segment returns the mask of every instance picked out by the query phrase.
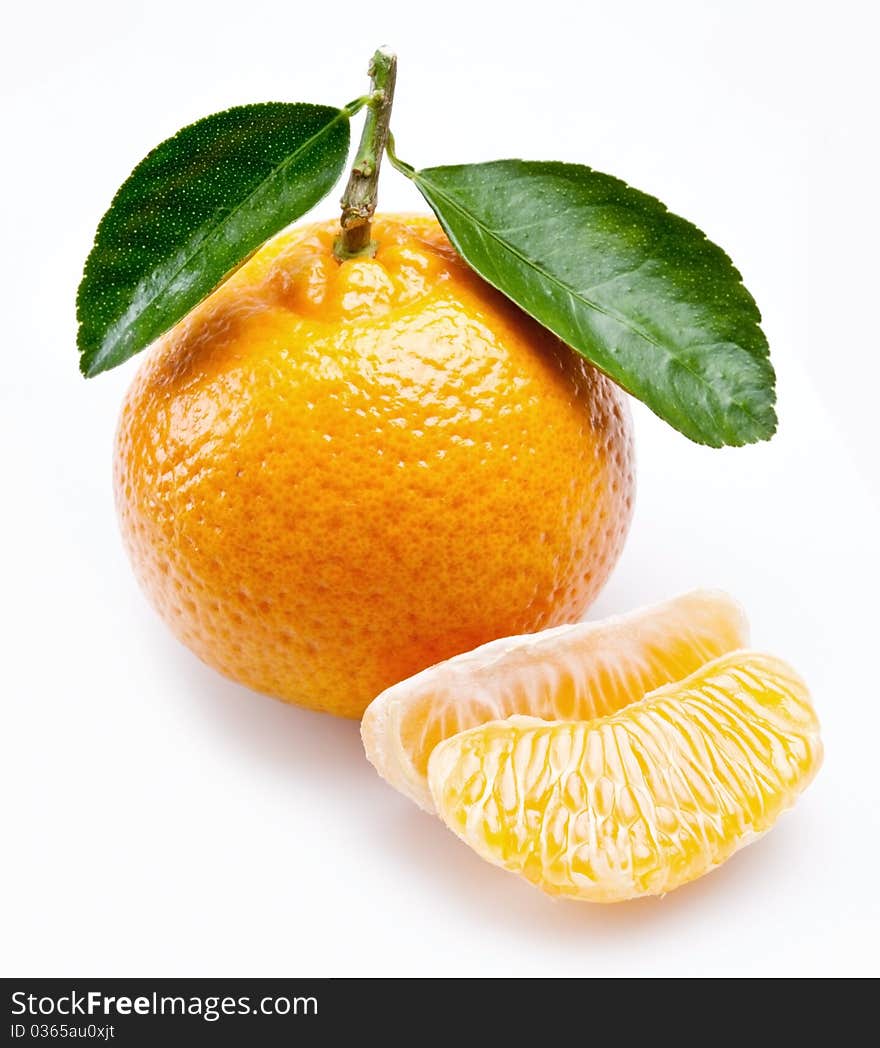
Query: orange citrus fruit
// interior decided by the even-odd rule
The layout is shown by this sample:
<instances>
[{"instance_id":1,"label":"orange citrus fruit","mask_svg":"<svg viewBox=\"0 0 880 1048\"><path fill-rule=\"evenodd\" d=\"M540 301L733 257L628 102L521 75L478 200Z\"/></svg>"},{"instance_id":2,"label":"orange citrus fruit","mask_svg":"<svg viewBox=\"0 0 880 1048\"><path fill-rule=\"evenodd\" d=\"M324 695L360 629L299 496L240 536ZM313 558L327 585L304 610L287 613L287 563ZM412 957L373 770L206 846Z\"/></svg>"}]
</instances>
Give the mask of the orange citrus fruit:
<instances>
[{"instance_id":1,"label":"orange citrus fruit","mask_svg":"<svg viewBox=\"0 0 880 1048\"><path fill-rule=\"evenodd\" d=\"M428 669L387 689L370 704L362 721L362 734L367 756L384 778L427 810L434 809L427 783L428 762L434 748L443 740L473 726L519 714L548 719L590 720L619 710L661 685L682 679L716 656L746 645L749 633L743 611L727 594L713 591L695 591L658 605L602 621L562 626L530 635L500 639Z\"/></svg>"},{"instance_id":2,"label":"orange citrus fruit","mask_svg":"<svg viewBox=\"0 0 880 1048\"><path fill-rule=\"evenodd\" d=\"M741 650L709 662L685 680L665 686L614 713L590 720L554 722L519 716L493 721L451 736L432 750L427 777L437 810L448 826L488 861L519 874L548 893L603 903L665 893L715 868L738 849L769 829L817 773L822 753L818 723L804 683L780 659Z\"/></svg>"},{"instance_id":3,"label":"orange citrus fruit","mask_svg":"<svg viewBox=\"0 0 880 1048\"><path fill-rule=\"evenodd\" d=\"M127 396L118 432L115 471L117 499L125 542L145 591L180 639L208 663L238 682L295 703L355 718L388 685L440 660L500 636L543 628L578 618L602 585L619 555L632 512L633 476L630 424L623 396L612 383L477 277L455 254L433 218L389 215L374 222L377 257L337 262L331 251L337 224L303 226L276 237L152 349Z\"/></svg>"}]
</instances>

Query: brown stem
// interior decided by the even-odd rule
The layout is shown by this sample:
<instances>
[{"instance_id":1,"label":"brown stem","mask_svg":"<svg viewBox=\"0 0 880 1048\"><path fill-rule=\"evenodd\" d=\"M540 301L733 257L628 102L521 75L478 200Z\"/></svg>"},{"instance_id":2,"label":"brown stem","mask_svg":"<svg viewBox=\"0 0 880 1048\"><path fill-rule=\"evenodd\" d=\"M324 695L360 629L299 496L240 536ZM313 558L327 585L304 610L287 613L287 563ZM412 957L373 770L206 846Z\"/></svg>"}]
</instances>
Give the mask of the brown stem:
<instances>
[{"instance_id":1,"label":"brown stem","mask_svg":"<svg viewBox=\"0 0 880 1048\"><path fill-rule=\"evenodd\" d=\"M376 244L371 239L371 221L376 208L379 172L387 138L395 85L397 60L394 54L384 49L378 49L373 56L369 70L372 81L372 93L359 146L342 200L341 233L334 246L334 253L339 260L375 254Z\"/></svg>"}]
</instances>

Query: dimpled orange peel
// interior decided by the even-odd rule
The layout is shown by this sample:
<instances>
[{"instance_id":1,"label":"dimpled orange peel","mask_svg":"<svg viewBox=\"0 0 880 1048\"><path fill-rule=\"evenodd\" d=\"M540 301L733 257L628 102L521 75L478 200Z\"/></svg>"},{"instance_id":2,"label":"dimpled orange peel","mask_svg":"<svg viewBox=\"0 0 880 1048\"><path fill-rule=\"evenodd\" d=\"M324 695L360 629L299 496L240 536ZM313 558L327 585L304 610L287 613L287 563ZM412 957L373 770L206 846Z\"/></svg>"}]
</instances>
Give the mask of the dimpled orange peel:
<instances>
[{"instance_id":1,"label":"dimpled orange peel","mask_svg":"<svg viewBox=\"0 0 880 1048\"><path fill-rule=\"evenodd\" d=\"M612 902L668 892L716 868L738 849L768 830L812 780L822 761L819 727L805 685L782 660L749 651L736 651L709 662L683 681L669 684L614 713L588 721L548 721L520 716L493 721L451 736L432 750L427 777L436 809L448 826L486 860L520 875L549 894L597 902Z\"/></svg>"},{"instance_id":2,"label":"dimpled orange peel","mask_svg":"<svg viewBox=\"0 0 880 1048\"><path fill-rule=\"evenodd\" d=\"M408 215L377 217L371 226L377 254L340 262L332 253L338 222L303 226L277 236L152 348L127 397L118 430L114 484L124 540L142 586L178 637L212 667L252 688L315 709L356 718L379 692L420 669L498 637L541 629L579 618L617 561L629 525L633 498L632 442L626 400L615 385L475 275L456 255L434 219Z\"/></svg>"},{"instance_id":3,"label":"dimpled orange peel","mask_svg":"<svg viewBox=\"0 0 880 1048\"><path fill-rule=\"evenodd\" d=\"M369 705L362 722L362 736L368 758L387 781L427 810L434 808L427 782L428 761L432 751L441 741L468 728L519 713L541 718L589 720L618 710L663 684L684 678L711 658L748 644L748 626L742 609L727 595L718 591L694 591L657 605L601 621L566 625L529 635L500 639L430 668L387 689Z\"/></svg>"}]
</instances>

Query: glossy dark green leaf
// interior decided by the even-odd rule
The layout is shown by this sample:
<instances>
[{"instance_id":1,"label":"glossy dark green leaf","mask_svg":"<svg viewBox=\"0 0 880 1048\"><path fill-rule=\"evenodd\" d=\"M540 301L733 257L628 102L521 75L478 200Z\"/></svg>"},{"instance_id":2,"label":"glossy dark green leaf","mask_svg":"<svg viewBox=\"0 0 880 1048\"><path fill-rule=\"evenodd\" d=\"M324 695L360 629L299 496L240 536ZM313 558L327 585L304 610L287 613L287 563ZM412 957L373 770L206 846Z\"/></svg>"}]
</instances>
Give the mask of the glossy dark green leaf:
<instances>
[{"instance_id":1,"label":"glossy dark green leaf","mask_svg":"<svg viewBox=\"0 0 880 1048\"><path fill-rule=\"evenodd\" d=\"M234 107L191 124L153 150L124 182L100 224L77 296L81 369L88 377L120 364L173 326L267 239L307 211L330 191L342 171L349 145L348 112L330 107L306 104L266 103Z\"/></svg>"},{"instance_id":2,"label":"glossy dark green leaf","mask_svg":"<svg viewBox=\"0 0 880 1048\"><path fill-rule=\"evenodd\" d=\"M659 201L588 167L561 163L506 160L482 164L442 167L408 172L430 204L458 252L484 278L681 432L696 442L713 446L745 444L770 437L776 429L774 375L757 307L727 255L692 224L670 213Z\"/></svg>"}]
</instances>

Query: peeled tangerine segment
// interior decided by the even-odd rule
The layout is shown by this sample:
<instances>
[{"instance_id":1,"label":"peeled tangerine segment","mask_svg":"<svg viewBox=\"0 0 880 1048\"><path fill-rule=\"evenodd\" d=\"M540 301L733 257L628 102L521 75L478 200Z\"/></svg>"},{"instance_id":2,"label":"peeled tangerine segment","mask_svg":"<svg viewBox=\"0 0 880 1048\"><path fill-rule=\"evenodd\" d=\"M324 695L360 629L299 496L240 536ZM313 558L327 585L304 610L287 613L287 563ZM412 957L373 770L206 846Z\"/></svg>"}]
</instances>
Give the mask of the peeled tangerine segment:
<instances>
[{"instance_id":1,"label":"peeled tangerine segment","mask_svg":"<svg viewBox=\"0 0 880 1048\"><path fill-rule=\"evenodd\" d=\"M604 903L667 892L709 871L771 827L818 772L822 753L818 722L804 684L784 662L766 655L740 650L713 660L682 682L668 685L611 715L587 721L548 722L521 715L481 725L447 739L436 747L429 760L429 784L438 813L451 829L488 861L520 874L550 894Z\"/></svg>"},{"instance_id":2,"label":"peeled tangerine segment","mask_svg":"<svg viewBox=\"0 0 880 1048\"><path fill-rule=\"evenodd\" d=\"M589 720L618 711L655 688L688 676L708 660L748 644L747 624L741 608L726 594L715 591L694 591L657 605L599 622L568 625L529 635L503 638L434 666L386 690L368 706L362 722L362 734L368 758L387 781L428 810L435 808L427 784L428 761L434 748L445 739L475 726L521 713L549 720Z\"/></svg>"}]
</instances>

